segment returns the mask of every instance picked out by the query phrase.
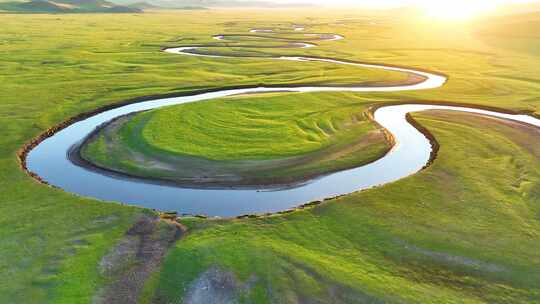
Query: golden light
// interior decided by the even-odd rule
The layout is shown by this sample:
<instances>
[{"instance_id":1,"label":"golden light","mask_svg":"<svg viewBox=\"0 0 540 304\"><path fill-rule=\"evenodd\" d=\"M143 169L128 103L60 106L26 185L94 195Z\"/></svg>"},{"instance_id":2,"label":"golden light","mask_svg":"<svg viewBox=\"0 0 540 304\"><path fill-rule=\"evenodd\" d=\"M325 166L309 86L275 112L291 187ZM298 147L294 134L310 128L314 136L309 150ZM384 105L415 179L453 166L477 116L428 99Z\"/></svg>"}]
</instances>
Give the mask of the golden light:
<instances>
[{"instance_id":1,"label":"golden light","mask_svg":"<svg viewBox=\"0 0 540 304\"><path fill-rule=\"evenodd\" d=\"M428 16L436 19L447 20L464 20L493 11L496 7L496 1L491 0L449 0L443 1L433 0L422 3L422 6Z\"/></svg>"}]
</instances>

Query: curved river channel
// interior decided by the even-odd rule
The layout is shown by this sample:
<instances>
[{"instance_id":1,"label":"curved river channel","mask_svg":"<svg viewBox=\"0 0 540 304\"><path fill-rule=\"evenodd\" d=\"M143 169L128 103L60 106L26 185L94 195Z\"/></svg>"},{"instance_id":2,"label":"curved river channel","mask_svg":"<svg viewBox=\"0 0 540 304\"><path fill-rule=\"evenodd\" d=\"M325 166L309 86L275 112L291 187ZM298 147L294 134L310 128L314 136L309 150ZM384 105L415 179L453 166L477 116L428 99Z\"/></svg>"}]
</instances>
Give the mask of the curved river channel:
<instances>
[{"instance_id":1,"label":"curved river channel","mask_svg":"<svg viewBox=\"0 0 540 304\"><path fill-rule=\"evenodd\" d=\"M353 92L385 92L432 89L444 85L447 79L441 75L411 69L313 57L292 57L280 56L267 59L322 62L403 72L421 79L418 83L408 85L371 87L367 86L343 87L328 86L262 87L231 89L180 97L158 99L125 105L105 111L67 126L41 142L28 153L26 160L27 169L49 184L79 195L109 201L114 201L167 211L177 211L181 214L199 214L228 217L250 214L273 213L296 207L304 203L346 194L396 181L419 171L429 162L432 149L431 142L405 119L407 113L436 109L469 112L522 122L540 127L540 120L527 115L515 115L471 108L452 106L409 104L385 106L378 108L374 114L374 120L394 136L395 144L389 153L375 162L359 167L323 176L293 188L279 189L190 189L93 170L77 165L68 158L69 151L77 146L94 130L117 117L131 113L175 105L246 93L346 91ZM262 39L270 39L284 42L286 48L294 47L309 48L317 45L305 42L296 42L292 39L274 38L256 34L273 32L269 29L254 29L251 35L234 35ZM188 46L164 49L168 53L193 56L225 57L198 52L199 48L220 47L216 45ZM314 34L300 33L304 28L297 27L294 31L306 40L340 40L342 36L331 34ZM226 40L228 35L216 35L215 40Z\"/></svg>"}]
</instances>

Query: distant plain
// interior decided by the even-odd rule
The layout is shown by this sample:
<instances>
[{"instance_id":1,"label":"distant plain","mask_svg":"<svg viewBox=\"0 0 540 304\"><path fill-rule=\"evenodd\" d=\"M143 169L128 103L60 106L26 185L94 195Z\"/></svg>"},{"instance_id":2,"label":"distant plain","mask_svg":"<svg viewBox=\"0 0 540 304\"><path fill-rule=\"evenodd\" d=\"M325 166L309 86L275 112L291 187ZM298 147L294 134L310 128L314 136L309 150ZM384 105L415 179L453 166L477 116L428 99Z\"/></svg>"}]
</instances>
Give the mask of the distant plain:
<instances>
[{"instance_id":1,"label":"distant plain","mask_svg":"<svg viewBox=\"0 0 540 304\"><path fill-rule=\"evenodd\" d=\"M302 136L290 136L274 149L246 149L250 142L239 142L237 148L223 144L235 136L243 136L248 121L228 119L243 103L267 123L279 122L287 108L285 101L298 99L304 111L313 111L313 122L359 120L360 127L352 134L361 136L374 129L364 114L368 106L396 102L452 102L540 114L538 50L540 14L505 16L464 24L434 24L396 12L366 15L355 11L245 10L240 9L115 15L2 15L0 81L0 120L5 129L0 141L0 228L0 303L87 303L109 280L99 270L98 264L141 214L152 211L82 198L35 182L18 166L16 152L26 143L49 128L77 114L136 97L187 92L204 89L259 84L341 84L402 81L402 74L316 63L277 64L269 59L219 59L177 56L160 52L161 47L200 43L216 43L212 35L223 33L244 33L254 27L290 27L292 23L305 25L310 31L339 33L347 39L322 43L314 49L258 49L265 54L308 55L414 67L448 74L449 82L442 88L425 91L362 94L344 93L288 94L233 99L178 107L168 113L155 113L167 118L189 110L193 118L189 124L171 125L190 137L166 136L153 143L174 151L216 159L280 157L314 152L338 141L349 141L354 138L339 128L307 142ZM399 182L333 200L312 209L267 218L207 220L187 217L180 221L189 228L188 235L171 248L160 271L147 281L140 302L175 302L188 296L189 285L212 267L231 273L237 282L236 295L241 302L400 303L533 303L540 298L540 149L538 131L482 117L444 112L429 112L412 115L435 136L442 147L433 166ZM190 141L191 135L209 134L200 124L207 119L220 119L226 132L213 134L207 142ZM284 126L298 126L301 120L292 114ZM223 52L250 52L254 50L227 49ZM278 116L263 109L272 105ZM385 141L378 142L380 151L384 150ZM268 133L271 141L280 136L276 134ZM289 108L298 114L297 103Z\"/></svg>"}]
</instances>

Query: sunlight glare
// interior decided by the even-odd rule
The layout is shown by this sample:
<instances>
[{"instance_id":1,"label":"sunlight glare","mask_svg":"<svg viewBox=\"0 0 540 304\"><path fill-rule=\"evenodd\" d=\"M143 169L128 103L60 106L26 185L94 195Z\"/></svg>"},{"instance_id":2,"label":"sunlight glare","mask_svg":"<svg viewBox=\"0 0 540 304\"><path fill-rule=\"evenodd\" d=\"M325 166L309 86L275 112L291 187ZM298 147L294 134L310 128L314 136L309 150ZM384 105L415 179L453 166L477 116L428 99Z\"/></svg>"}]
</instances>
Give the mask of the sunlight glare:
<instances>
[{"instance_id":1,"label":"sunlight glare","mask_svg":"<svg viewBox=\"0 0 540 304\"><path fill-rule=\"evenodd\" d=\"M433 18L443 20L464 20L469 19L478 15L489 13L496 8L496 1L491 0L461 0L445 1L427 0L422 5L427 15Z\"/></svg>"}]
</instances>

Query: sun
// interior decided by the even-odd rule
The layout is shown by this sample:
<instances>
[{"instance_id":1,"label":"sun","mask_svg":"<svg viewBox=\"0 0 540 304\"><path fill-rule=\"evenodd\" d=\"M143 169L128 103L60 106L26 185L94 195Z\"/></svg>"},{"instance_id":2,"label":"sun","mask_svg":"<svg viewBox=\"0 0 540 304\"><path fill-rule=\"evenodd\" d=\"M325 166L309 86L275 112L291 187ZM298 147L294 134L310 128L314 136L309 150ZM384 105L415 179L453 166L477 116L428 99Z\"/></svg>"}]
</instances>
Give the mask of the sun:
<instances>
[{"instance_id":1,"label":"sun","mask_svg":"<svg viewBox=\"0 0 540 304\"><path fill-rule=\"evenodd\" d=\"M476 16L488 13L496 8L496 1L491 0L444 0L440 1L434 0L427 0L422 5L427 15L433 18L443 20L466 20Z\"/></svg>"}]
</instances>

